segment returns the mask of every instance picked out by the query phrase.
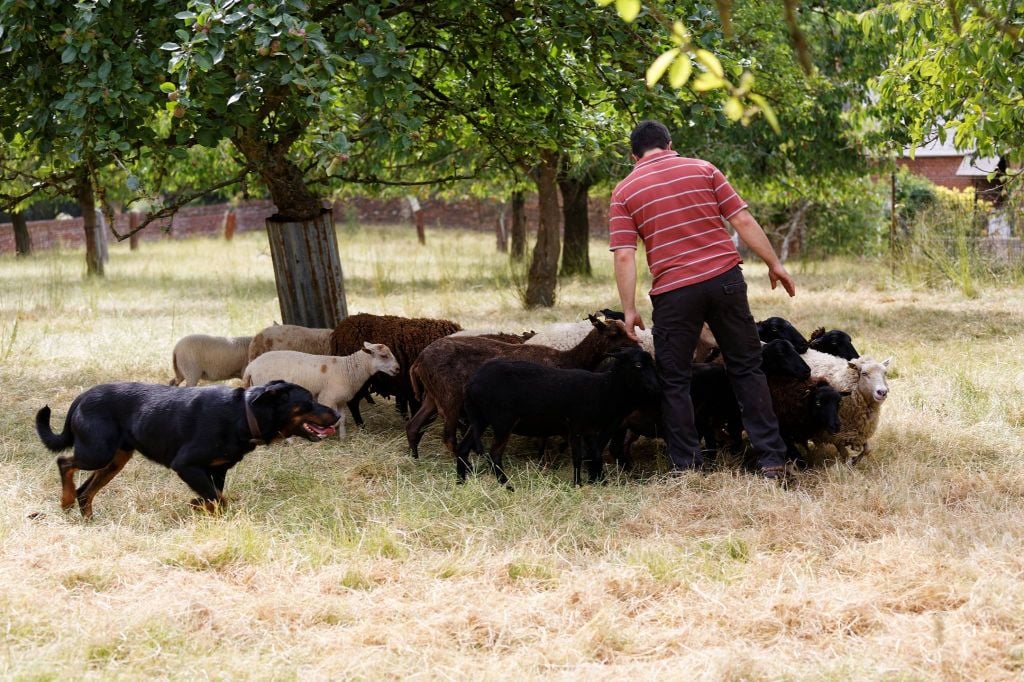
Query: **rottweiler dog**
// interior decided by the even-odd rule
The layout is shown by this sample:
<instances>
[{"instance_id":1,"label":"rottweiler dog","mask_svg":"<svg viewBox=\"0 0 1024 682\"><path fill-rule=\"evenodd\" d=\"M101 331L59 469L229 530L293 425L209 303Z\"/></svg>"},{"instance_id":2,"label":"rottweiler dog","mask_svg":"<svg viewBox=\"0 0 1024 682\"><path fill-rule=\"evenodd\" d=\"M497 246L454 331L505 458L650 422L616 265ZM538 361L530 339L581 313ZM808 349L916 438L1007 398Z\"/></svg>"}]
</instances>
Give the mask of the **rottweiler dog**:
<instances>
[{"instance_id":1,"label":"rottweiler dog","mask_svg":"<svg viewBox=\"0 0 1024 682\"><path fill-rule=\"evenodd\" d=\"M56 453L74 447L74 455L57 457L62 486L61 507L67 511L77 500L82 516L91 518L93 498L126 464L135 451L171 469L200 496L191 503L212 512L222 503L226 472L259 444L267 444L293 435L317 442L333 434L341 414L315 401L309 390L280 380L244 389L221 386L186 388L128 382L97 385L76 397L69 409L62 434L55 434L50 427L51 408L45 406L36 414L36 430L45 447ZM76 490L74 474L79 469L93 472Z\"/></svg>"}]
</instances>

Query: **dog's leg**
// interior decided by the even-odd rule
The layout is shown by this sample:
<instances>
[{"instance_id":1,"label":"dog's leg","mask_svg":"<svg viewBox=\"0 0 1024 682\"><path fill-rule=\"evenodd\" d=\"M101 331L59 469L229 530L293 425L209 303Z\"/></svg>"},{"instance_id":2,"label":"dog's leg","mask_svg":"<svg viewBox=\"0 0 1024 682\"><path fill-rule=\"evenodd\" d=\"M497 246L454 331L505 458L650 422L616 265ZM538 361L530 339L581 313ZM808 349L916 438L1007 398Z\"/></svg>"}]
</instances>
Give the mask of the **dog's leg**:
<instances>
[{"instance_id":1,"label":"dog's leg","mask_svg":"<svg viewBox=\"0 0 1024 682\"><path fill-rule=\"evenodd\" d=\"M61 456L56 459L60 475L62 487L61 503L61 507L64 511L68 509L74 504L76 497L76 492L74 482L74 473L78 470L74 463L74 458L70 456Z\"/></svg>"},{"instance_id":2,"label":"dog's leg","mask_svg":"<svg viewBox=\"0 0 1024 682\"><path fill-rule=\"evenodd\" d=\"M114 459L104 467L94 472L78 491L76 491L76 496L81 513L84 518L92 518L92 501L96 494L120 472L131 458L133 454L133 450L118 450L115 454Z\"/></svg>"},{"instance_id":3,"label":"dog's leg","mask_svg":"<svg viewBox=\"0 0 1024 682\"><path fill-rule=\"evenodd\" d=\"M187 454L179 452L178 456L171 462L170 468L194 491L202 498L202 506L208 511L214 511L221 502L221 496L215 485L210 473L205 467L191 464L188 460Z\"/></svg>"}]
</instances>

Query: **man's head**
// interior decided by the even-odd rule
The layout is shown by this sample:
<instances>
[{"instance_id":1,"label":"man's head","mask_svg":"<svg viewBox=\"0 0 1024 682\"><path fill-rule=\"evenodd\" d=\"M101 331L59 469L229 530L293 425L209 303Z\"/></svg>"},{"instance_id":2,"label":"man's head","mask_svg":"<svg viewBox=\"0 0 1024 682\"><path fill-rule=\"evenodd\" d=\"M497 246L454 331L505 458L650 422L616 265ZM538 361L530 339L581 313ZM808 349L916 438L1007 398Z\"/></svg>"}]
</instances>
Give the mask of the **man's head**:
<instances>
[{"instance_id":1,"label":"man's head","mask_svg":"<svg viewBox=\"0 0 1024 682\"><path fill-rule=\"evenodd\" d=\"M671 145L671 138L667 127L659 121L651 120L646 120L639 123L633 130L630 136L631 151L634 157L638 159L651 149L668 149Z\"/></svg>"}]
</instances>

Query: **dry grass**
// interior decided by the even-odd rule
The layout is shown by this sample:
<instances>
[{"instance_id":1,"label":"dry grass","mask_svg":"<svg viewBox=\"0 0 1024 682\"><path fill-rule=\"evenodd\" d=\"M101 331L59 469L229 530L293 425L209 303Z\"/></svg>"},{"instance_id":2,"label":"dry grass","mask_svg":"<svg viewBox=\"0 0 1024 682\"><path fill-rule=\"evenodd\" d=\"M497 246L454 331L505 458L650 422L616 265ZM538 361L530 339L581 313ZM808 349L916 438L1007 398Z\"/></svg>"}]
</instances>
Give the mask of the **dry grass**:
<instances>
[{"instance_id":1,"label":"dry grass","mask_svg":"<svg viewBox=\"0 0 1024 682\"><path fill-rule=\"evenodd\" d=\"M784 315L806 331L819 324L846 328L864 353L897 358L874 457L853 470L835 464L806 475L789 491L733 471L671 481L622 478L608 486L572 490L566 465L540 472L531 443L520 443L508 462L517 492L505 493L486 473L459 487L434 432L417 463L407 456L400 421L387 403L365 409L369 429L346 440L259 449L229 475L230 509L217 518L186 511L189 491L171 472L137 458L97 499L93 523L59 512L57 467L33 434L33 414L48 402L61 420L73 396L94 383L126 379L166 381L174 340L187 333L251 334L278 316L264 237L245 234L229 245L214 241L145 244L139 254L115 247L105 282L82 282L80 254L47 254L25 262L0 259L0 580L0 676L19 678L340 678L525 678L809 679L1019 679L1024 673L1024 511L1024 288L990 288L977 299L895 284L873 263L835 262L795 267L802 291L794 301L766 289L763 267L748 267L755 316ZM563 285L556 309L520 311L505 266L486 234L434 233L424 249L408 228L342 235L350 310L448 316L471 326L500 324L513 331L615 304L608 254L594 242L595 278ZM654 470L659 449L647 447Z\"/></svg>"}]
</instances>

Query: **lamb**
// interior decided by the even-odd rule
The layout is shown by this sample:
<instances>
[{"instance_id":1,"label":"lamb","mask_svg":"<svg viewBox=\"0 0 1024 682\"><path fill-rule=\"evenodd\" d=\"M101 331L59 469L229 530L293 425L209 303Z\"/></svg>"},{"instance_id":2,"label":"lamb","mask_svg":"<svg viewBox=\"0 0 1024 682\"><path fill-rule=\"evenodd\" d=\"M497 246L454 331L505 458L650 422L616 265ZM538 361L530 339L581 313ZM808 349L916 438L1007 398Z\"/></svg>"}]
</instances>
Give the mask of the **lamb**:
<instances>
[{"instance_id":1,"label":"lamb","mask_svg":"<svg viewBox=\"0 0 1024 682\"><path fill-rule=\"evenodd\" d=\"M854 348L850 335L842 330L833 330L825 331L825 327L818 327L811 335L809 342L809 347L819 352L837 356L849 361L860 356L859 352Z\"/></svg>"},{"instance_id":2,"label":"lamb","mask_svg":"<svg viewBox=\"0 0 1024 682\"><path fill-rule=\"evenodd\" d=\"M815 442L832 443L837 449L840 456L854 464L869 453L870 449L868 441L876 430L880 416L880 408L889 393L885 375L892 361L891 357L879 363L867 355L848 361L846 375L837 381L830 378L829 383L839 391L851 391L851 395L841 400L839 414L840 428L837 433L820 432L813 438ZM858 456L850 458L848 448L860 448Z\"/></svg>"},{"instance_id":3,"label":"lamb","mask_svg":"<svg viewBox=\"0 0 1024 682\"><path fill-rule=\"evenodd\" d=\"M280 325L276 324L265 328L254 337L248 349L248 362L251 362L264 353L275 350L291 350L316 355L327 355L330 351L329 342L331 329L310 328L296 325Z\"/></svg>"},{"instance_id":4,"label":"lamb","mask_svg":"<svg viewBox=\"0 0 1024 682\"><path fill-rule=\"evenodd\" d=\"M418 457L418 446L425 428L439 415L444 423L443 438L447 448L454 456L456 449L456 430L462 411L465 387L476 371L487 360L498 357L523 360L560 368L594 369L601 361L605 354L618 348L637 345L627 335L621 322L605 322L591 315L591 332L576 346L568 350L557 350L546 346L531 344L510 344L479 337L451 337L439 339L426 348L414 362L409 372L416 398L423 401L419 409L405 426L412 457Z\"/></svg>"},{"instance_id":5,"label":"lamb","mask_svg":"<svg viewBox=\"0 0 1024 682\"><path fill-rule=\"evenodd\" d=\"M489 453L492 468L500 484L508 486L508 479L502 467L502 454L511 435L548 436L568 434L573 458L573 484L582 485L581 469L584 459L590 460L588 470L591 483L603 480L603 464L601 450L609 435L611 425L616 425L641 402L649 401L660 392L653 360L643 349L626 347L611 352L613 364L607 372L594 372L578 369L565 369L505 358L493 359L483 364L466 387L464 408L469 425L466 436L459 445L456 460L458 479L464 481L469 467L467 458L470 450L483 454L481 436L488 425L494 429L494 439Z\"/></svg>"},{"instance_id":6,"label":"lamb","mask_svg":"<svg viewBox=\"0 0 1024 682\"><path fill-rule=\"evenodd\" d=\"M461 325L449 320L426 318L407 318L390 315L375 315L363 313L350 316L341 322L333 331L330 338L330 354L342 356L357 352L365 342L382 343L390 348L400 367L398 374L393 377L378 375L371 377L369 383L353 396L347 405L357 426L364 424L359 409L360 399L369 399L369 391L385 397L395 396L397 410L404 416L415 413L420 404L414 395L409 376L410 368L423 349L436 340L461 330Z\"/></svg>"},{"instance_id":7,"label":"lamb","mask_svg":"<svg viewBox=\"0 0 1024 682\"><path fill-rule=\"evenodd\" d=\"M270 351L261 355L246 367L243 380L245 386L257 385L280 379L300 385L310 391L319 403L339 409L348 402L373 374L379 372L392 376L398 373L400 365L386 345L366 342L361 350L344 357L308 354L295 351ZM339 436L344 438L345 432L343 416L338 425Z\"/></svg>"},{"instance_id":8,"label":"lamb","mask_svg":"<svg viewBox=\"0 0 1024 682\"><path fill-rule=\"evenodd\" d=\"M167 383L171 386L176 386L184 382L186 386L192 387L197 385L200 379L215 381L241 377L247 361L248 348L253 337L246 336L234 337L220 337L201 334L194 334L183 337L175 344L172 354L172 362L174 377Z\"/></svg>"},{"instance_id":9,"label":"lamb","mask_svg":"<svg viewBox=\"0 0 1024 682\"><path fill-rule=\"evenodd\" d=\"M798 443L806 446L808 440L817 437L822 433L837 434L840 429L840 412L841 399L851 395L850 391L837 392L824 378L799 378L775 375L767 377L774 411L778 419L780 435L786 445L788 458L801 468L806 468L806 462L796 447Z\"/></svg>"}]
</instances>

